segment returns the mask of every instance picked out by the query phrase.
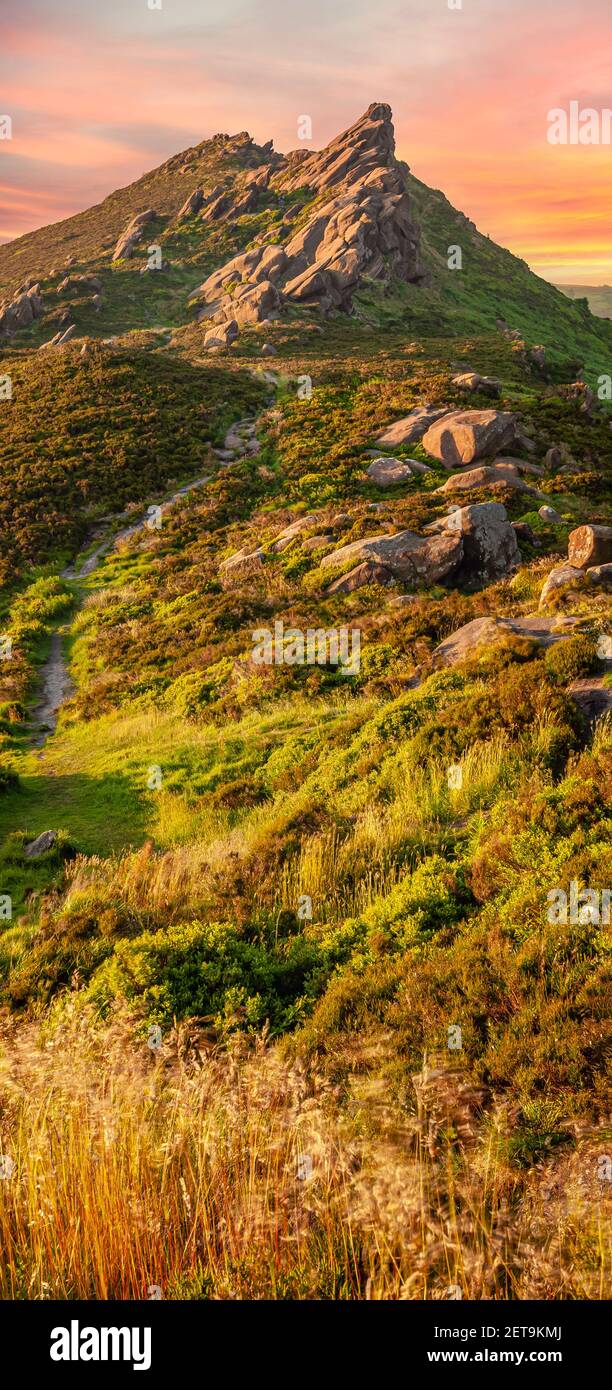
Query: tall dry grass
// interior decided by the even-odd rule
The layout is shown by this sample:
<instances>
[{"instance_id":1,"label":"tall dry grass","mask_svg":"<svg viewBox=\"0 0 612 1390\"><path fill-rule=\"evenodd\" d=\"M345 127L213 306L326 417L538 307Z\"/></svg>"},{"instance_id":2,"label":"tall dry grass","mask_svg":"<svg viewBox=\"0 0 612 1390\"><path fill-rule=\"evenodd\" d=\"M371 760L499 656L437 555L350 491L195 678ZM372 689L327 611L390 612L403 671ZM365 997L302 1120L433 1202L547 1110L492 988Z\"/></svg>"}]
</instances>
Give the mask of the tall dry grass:
<instances>
[{"instance_id":1,"label":"tall dry grass","mask_svg":"<svg viewBox=\"0 0 612 1390\"><path fill-rule=\"evenodd\" d=\"M207 1048L202 1031L184 1026L165 1039L158 1055L136 1037L132 1021L118 1014L104 1029L77 1005L51 1027L3 1024L0 1081L0 1142L3 1158L0 1186L0 1298L84 1299L190 1298L444 1299L455 1286L470 1298L599 1298L606 1289L605 1197L594 1183L587 1148L521 1179L500 1160L494 1119L465 1132L463 1145L423 1131L419 1108L392 1103L380 1079L380 1057L374 1047L370 1085L367 1052L346 1059L342 1083L260 1041L248 1051L242 1041L227 1053Z\"/></svg>"}]
</instances>

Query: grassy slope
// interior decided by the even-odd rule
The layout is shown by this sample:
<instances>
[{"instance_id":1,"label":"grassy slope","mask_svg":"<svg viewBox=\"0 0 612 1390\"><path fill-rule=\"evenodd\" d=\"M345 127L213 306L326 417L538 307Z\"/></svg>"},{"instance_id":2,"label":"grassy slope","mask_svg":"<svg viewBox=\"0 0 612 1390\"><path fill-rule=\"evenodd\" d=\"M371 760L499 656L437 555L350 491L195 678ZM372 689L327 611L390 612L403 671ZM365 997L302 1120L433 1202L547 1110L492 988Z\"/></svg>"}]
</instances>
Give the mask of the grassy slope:
<instances>
[{"instance_id":1,"label":"grassy slope","mask_svg":"<svg viewBox=\"0 0 612 1390\"><path fill-rule=\"evenodd\" d=\"M0 294L13 293L28 275L40 280L45 298L45 316L13 339L16 345L40 344L54 336L66 298L55 295L68 254L77 258L73 271L94 270L102 280L102 309L96 312L89 295L70 296L77 332L106 337L132 328L162 332L164 326L188 323L192 315L188 305L189 294L208 273L274 227L282 239L289 233L280 227L286 206L277 193L265 193L257 211L232 223L207 224L195 219L177 226L174 219L187 194L200 184L207 190L222 182L239 190L246 170L263 161L259 147L224 143L222 136L175 157L95 207L55 225L24 236L0 248ZM584 303L575 304L553 286L533 274L525 263L480 234L470 220L451 206L446 197L407 173L407 182L422 235L423 259L433 279L429 289L396 284L393 294L382 297L377 285L359 297L359 309L385 326L394 323L412 334L459 334L494 331L497 317L503 318L531 344L544 343L552 363L585 366L591 379L608 370L612 340L612 328L592 315ZM116 239L130 216L151 205L159 214L131 260L112 267L110 259ZM159 243L170 262L170 271L140 275L148 244ZM448 270L448 248L458 243L463 249L463 270ZM309 208L306 190L289 197Z\"/></svg>"},{"instance_id":2,"label":"grassy slope","mask_svg":"<svg viewBox=\"0 0 612 1390\"><path fill-rule=\"evenodd\" d=\"M432 1170L432 1213L446 1203L471 1213L470 1174L486 1172L476 1223L490 1267L498 1203L524 1201L534 1169L559 1175L558 1155L581 1157L584 1132L603 1144L610 946L603 932L547 924L546 893L573 877L601 886L609 831L609 737L604 729L591 746L564 686L596 665L593 638L610 628L606 598L591 592L570 599L586 633L561 665L517 641L447 675L431 672L431 652L444 635L476 615L533 612L544 575L578 520L609 517L612 439L605 419L595 425L528 366L519 347L492 330L498 313L533 341L548 341L557 370L577 344L597 367L606 341L578 309L480 237L461 277L446 270L442 253L463 235L446 201L414 182L434 284L429 290L361 296L362 321L331 320L321 334L296 317L265 331L276 347L280 413L261 417L262 454L221 473L167 517L161 530L136 537L82 584L83 607L73 614L53 572L99 510L138 500L201 465L201 453L228 420L261 403L262 390L245 371L260 361L258 333L244 333L231 353L202 366L202 328L189 324L159 351L156 339L81 363L76 348L45 362L18 350L10 360L18 387L5 417L4 500L22 508L16 560L32 554L31 528L46 539L49 577L13 596L5 618L23 634L24 670L2 709L0 769L16 769L21 784L0 789L0 891L12 892L16 913L0 937L3 999L38 1012L72 995L105 1015L126 999L140 1021L213 1016L216 1039L259 1030L289 1034L314 1086L333 1086L334 1146L347 1132L380 1183L390 1180L379 1155L362 1146L371 1134L400 1171L416 1120L408 1083L426 1052L444 1056L449 1023L463 1027L463 1053L451 1063L471 1085L492 1087L496 1120L478 1121L479 1148L460 1151L452 1124L442 1142L455 1176L440 1196L440 1174ZM449 383L456 363L501 376L504 407L518 411L537 444L536 460L554 443L569 447L577 472L543 479L543 491L564 519L556 529L542 524L533 498L506 499L513 519L530 519L543 548L526 547L518 578L477 593L436 588L399 607L393 590L367 589L337 600L326 599L317 557L298 542L278 556L267 545L288 519L315 510L314 532L327 532L339 510L351 515L343 540L397 526L420 527L441 513L440 473L383 494L364 479L365 452L379 428L421 400L463 403ZM188 1294L233 1289L338 1296L363 1294L367 1264L340 1252L348 1227L325 1229L306 1283L275 1284L260 1270L249 1287L244 1257L233 1255L208 1285L196 1251L186 1289L184 1255L173 1264L174 1287ZM363 668L349 685L329 669L252 667L252 630L282 616L287 624L361 626ZM603 1267L597 1215L551 1249L551 1274L524 1282L525 1253L512 1250L485 1295L598 1296ZM55 620L67 622L76 695L41 754L31 751L23 723L32 666ZM262 575L226 593L219 581L220 556L264 544ZM129 325L153 321L162 289L130 269ZM478 1277L447 1251L424 1279L438 1293L456 1276L470 1296L482 1296ZM418 1239L407 1251L389 1237L394 1274L379 1287L398 1296L423 1254ZM62 1290L140 1289L108 1272L60 1282ZM23 856L24 841L50 826L62 832L57 847L35 864ZM372 1120L371 1099L382 1092L403 1135L400 1147ZM306 370L314 380L312 401L297 401L294 378ZM62 531L45 508L60 487L66 497ZM463 789L449 789L448 766L461 763ZM312 898L312 921L297 915L302 894ZM197 240L187 251L195 259L214 254ZM152 765L163 772L159 790L146 785ZM392 1209L384 1195L376 1239ZM461 1256L469 1243L463 1228L455 1234ZM109 290L109 314L125 312ZM140 1170L127 1183L140 1192Z\"/></svg>"}]
</instances>

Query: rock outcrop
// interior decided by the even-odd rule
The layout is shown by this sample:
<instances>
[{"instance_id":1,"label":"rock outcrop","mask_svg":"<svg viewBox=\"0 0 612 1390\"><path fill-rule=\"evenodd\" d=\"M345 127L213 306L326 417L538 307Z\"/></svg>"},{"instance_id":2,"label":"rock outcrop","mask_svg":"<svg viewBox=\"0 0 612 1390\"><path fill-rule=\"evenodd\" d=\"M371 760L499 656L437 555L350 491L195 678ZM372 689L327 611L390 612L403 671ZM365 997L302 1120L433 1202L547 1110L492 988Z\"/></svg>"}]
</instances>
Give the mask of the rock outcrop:
<instances>
[{"instance_id":1,"label":"rock outcrop","mask_svg":"<svg viewBox=\"0 0 612 1390\"><path fill-rule=\"evenodd\" d=\"M145 226L155 218L156 214L154 209L148 209L133 217L124 231L119 238L115 247L112 258L113 262L123 259L129 259L133 254L134 248L143 237Z\"/></svg>"},{"instance_id":2,"label":"rock outcrop","mask_svg":"<svg viewBox=\"0 0 612 1390\"><path fill-rule=\"evenodd\" d=\"M317 204L311 215L285 245L253 248L216 271L201 286L194 297L205 303L205 313L220 321L229 316L243 322L259 322L287 302L350 311L353 295L365 278L383 280L393 276L408 282L421 282L424 277L419 258L419 231L413 220L402 167L395 158L391 108L382 104L373 104L357 123L323 150L303 158L288 156L268 182L278 194L305 187L315 196L330 189L330 200ZM251 179L238 203L233 200L232 215L237 216L252 209L269 173L267 167ZM235 196L226 190L217 190L200 215L210 221L228 212L228 199ZM253 281L268 283L268 304L251 295ZM246 300L249 316L242 317Z\"/></svg>"},{"instance_id":3,"label":"rock outcrop","mask_svg":"<svg viewBox=\"0 0 612 1390\"><path fill-rule=\"evenodd\" d=\"M460 534L463 545L463 562L462 571L471 579L479 582L499 579L509 574L521 561L516 535L502 504L488 502L464 507L451 513L447 519L447 528L454 534Z\"/></svg>"},{"instance_id":4,"label":"rock outcrop","mask_svg":"<svg viewBox=\"0 0 612 1390\"><path fill-rule=\"evenodd\" d=\"M20 293L7 303L0 304L0 335L8 336L20 329L28 326L43 314L43 301L39 285L35 284L27 290Z\"/></svg>"}]
</instances>

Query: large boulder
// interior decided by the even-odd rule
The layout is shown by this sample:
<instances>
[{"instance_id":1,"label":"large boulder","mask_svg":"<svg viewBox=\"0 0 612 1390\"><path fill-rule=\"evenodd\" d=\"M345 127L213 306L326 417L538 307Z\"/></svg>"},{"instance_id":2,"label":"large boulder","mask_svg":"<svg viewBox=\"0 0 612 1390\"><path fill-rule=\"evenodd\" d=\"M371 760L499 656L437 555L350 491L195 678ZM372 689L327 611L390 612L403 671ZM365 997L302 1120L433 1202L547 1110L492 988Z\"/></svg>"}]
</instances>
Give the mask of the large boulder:
<instances>
[{"instance_id":1,"label":"large boulder","mask_svg":"<svg viewBox=\"0 0 612 1390\"><path fill-rule=\"evenodd\" d=\"M427 404L416 408L407 416L395 422L376 438L375 443L379 448L394 448L414 443L420 441L425 433L436 421L449 412L447 407L433 407Z\"/></svg>"},{"instance_id":2,"label":"large boulder","mask_svg":"<svg viewBox=\"0 0 612 1390\"><path fill-rule=\"evenodd\" d=\"M482 503L469 505L452 512L447 519L447 528L462 537L464 555L463 572L471 578L479 581L500 579L510 573L521 561L516 535L503 506L498 503Z\"/></svg>"},{"instance_id":3,"label":"large boulder","mask_svg":"<svg viewBox=\"0 0 612 1390\"><path fill-rule=\"evenodd\" d=\"M587 524L577 528L570 533L568 541L568 564L580 569L584 569L605 564L612 562L612 527L600 525Z\"/></svg>"},{"instance_id":4,"label":"large boulder","mask_svg":"<svg viewBox=\"0 0 612 1390\"><path fill-rule=\"evenodd\" d=\"M241 290L237 292L232 301L232 317L238 325L257 323L266 319L280 308L281 299L277 290L270 280L265 280L253 286L246 286Z\"/></svg>"},{"instance_id":5,"label":"large boulder","mask_svg":"<svg viewBox=\"0 0 612 1390\"><path fill-rule=\"evenodd\" d=\"M447 414L432 425L424 436L422 442L424 449L451 470L483 458L495 456L501 449L509 447L515 440L517 429L516 417L508 412L499 412L491 409L487 410L460 411Z\"/></svg>"},{"instance_id":6,"label":"large boulder","mask_svg":"<svg viewBox=\"0 0 612 1390\"><path fill-rule=\"evenodd\" d=\"M177 215L177 223L185 220L199 212L204 202L204 194L201 188L197 188L188 196Z\"/></svg>"},{"instance_id":7,"label":"large boulder","mask_svg":"<svg viewBox=\"0 0 612 1390\"><path fill-rule=\"evenodd\" d=\"M505 486L519 492L533 494L534 490L530 487L520 478L516 469L509 464L504 467L490 466L482 466L460 473L452 475L438 491L445 493L459 491L467 491L476 490L493 486Z\"/></svg>"},{"instance_id":8,"label":"large boulder","mask_svg":"<svg viewBox=\"0 0 612 1390\"><path fill-rule=\"evenodd\" d=\"M612 563L608 563L602 565L591 567L586 570L586 576L589 583L597 587L608 587L612 586Z\"/></svg>"},{"instance_id":9,"label":"large boulder","mask_svg":"<svg viewBox=\"0 0 612 1390\"><path fill-rule=\"evenodd\" d=\"M382 535L365 538L347 545L323 557L321 561L321 568L345 568L365 561L386 567L395 578L408 583L421 582L426 584L438 582L458 568L463 557L463 544L460 534L448 532L427 539L407 529L395 535Z\"/></svg>"}]
</instances>

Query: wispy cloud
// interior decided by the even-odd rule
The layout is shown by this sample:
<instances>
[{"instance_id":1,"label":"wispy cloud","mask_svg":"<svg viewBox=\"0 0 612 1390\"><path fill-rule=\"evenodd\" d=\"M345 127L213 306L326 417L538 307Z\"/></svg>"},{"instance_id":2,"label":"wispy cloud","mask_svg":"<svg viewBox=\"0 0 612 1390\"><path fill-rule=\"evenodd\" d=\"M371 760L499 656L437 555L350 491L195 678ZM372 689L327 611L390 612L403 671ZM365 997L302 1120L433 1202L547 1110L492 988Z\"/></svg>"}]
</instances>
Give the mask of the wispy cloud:
<instances>
[{"instance_id":1,"label":"wispy cloud","mask_svg":"<svg viewBox=\"0 0 612 1390\"><path fill-rule=\"evenodd\" d=\"M279 150L296 147L298 115L312 116L314 145L321 145L349 123L373 100L388 100L393 105L399 153L422 179L442 189L486 231L553 278L564 268L564 278L612 278L612 251L606 254L611 208L609 147L554 148L546 141L547 111L575 99L597 108L606 103L612 55L608 0L492 0L463 0L462 10L452 10L441 0L337 0L204 0L163 0L163 10L149 10L145 0L126 5L124 0L28 0L4 22L0 65L0 109L13 115L14 140L0 143L0 237L9 237L87 206L179 150L221 131L248 129L261 142L273 136Z\"/></svg>"}]
</instances>

